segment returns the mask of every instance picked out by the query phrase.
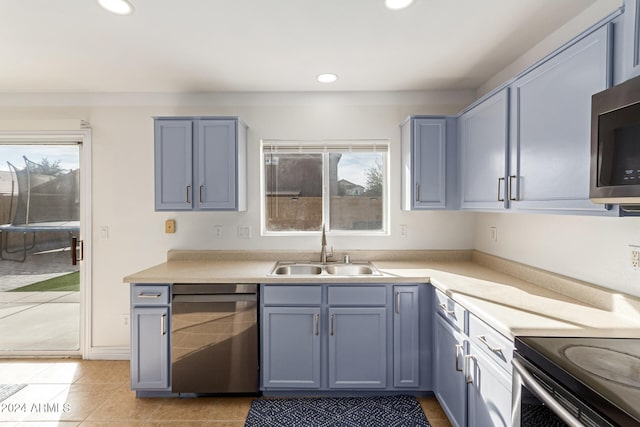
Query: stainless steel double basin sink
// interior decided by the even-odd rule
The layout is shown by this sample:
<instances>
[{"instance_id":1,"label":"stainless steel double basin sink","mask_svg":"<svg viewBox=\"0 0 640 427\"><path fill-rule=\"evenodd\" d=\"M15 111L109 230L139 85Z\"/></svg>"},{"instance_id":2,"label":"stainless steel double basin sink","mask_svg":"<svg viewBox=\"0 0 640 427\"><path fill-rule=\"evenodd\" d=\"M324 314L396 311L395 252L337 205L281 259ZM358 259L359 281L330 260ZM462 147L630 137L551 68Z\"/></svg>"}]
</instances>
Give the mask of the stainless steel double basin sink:
<instances>
[{"instance_id":1,"label":"stainless steel double basin sink","mask_svg":"<svg viewBox=\"0 0 640 427\"><path fill-rule=\"evenodd\" d=\"M278 261L272 270L268 275L275 276L351 276L381 276L380 271L370 262L358 262L342 263L330 262L326 263L297 261Z\"/></svg>"}]
</instances>

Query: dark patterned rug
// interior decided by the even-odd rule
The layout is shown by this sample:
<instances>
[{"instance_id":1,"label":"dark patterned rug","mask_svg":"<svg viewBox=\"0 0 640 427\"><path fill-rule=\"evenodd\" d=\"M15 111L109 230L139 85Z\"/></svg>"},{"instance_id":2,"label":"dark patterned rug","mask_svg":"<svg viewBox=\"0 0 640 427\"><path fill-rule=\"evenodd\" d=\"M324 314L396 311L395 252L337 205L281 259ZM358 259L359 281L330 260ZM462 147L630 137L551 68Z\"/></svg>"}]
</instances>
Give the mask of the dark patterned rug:
<instances>
[{"instance_id":1,"label":"dark patterned rug","mask_svg":"<svg viewBox=\"0 0 640 427\"><path fill-rule=\"evenodd\" d=\"M415 397L407 396L390 396L386 397L295 398L284 399L272 398L255 399L252 404L244 427L359 427L363 426L372 427L429 427L430 425Z\"/></svg>"},{"instance_id":2,"label":"dark patterned rug","mask_svg":"<svg viewBox=\"0 0 640 427\"><path fill-rule=\"evenodd\" d=\"M19 391L23 388L26 387L26 384L0 384L0 402L1 402L8 398Z\"/></svg>"}]
</instances>

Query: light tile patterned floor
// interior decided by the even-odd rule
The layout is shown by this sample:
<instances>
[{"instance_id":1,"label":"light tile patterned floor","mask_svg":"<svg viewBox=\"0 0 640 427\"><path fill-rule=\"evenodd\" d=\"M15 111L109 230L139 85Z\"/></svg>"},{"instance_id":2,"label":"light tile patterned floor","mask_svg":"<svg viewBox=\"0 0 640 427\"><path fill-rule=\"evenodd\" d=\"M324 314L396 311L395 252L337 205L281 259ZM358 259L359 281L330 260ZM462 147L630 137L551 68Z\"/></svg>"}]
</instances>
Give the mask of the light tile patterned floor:
<instances>
[{"instance_id":1,"label":"light tile patterned floor","mask_svg":"<svg viewBox=\"0 0 640 427\"><path fill-rule=\"evenodd\" d=\"M0 427L17 426L47 427L51 426L130 427L179 426L243 427L252 399L247 397L191 398L154 398L138 399L129 388L129 361L83 361L76 359L0 359L0 384L28 384L25 388L0 403ZM419 398L420 403L432 427L451 426L435 398Z\"/></svg>"}]
</instances>

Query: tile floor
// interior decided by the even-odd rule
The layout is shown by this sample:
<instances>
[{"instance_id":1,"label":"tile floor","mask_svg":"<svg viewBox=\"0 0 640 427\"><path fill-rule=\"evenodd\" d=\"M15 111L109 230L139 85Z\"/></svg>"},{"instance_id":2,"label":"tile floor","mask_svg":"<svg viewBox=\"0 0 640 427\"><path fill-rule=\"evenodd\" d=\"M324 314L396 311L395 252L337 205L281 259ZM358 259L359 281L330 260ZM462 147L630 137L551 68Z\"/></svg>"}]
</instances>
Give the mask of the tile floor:
<instances>
[{"instance_id":1,"label":"tile floor","mask_svg":"<svg viewBox=\"0 0 640 427\"><path fill-rule=\"evenodd\" d=\"M56 426L124 427L155 426L180 426L243 427L252 399L251 397L199 398L155 398L137 399L129 387L129 361L84 361L77 359L0 359L0 384L28 384L23 389L0 403L0 427L11 426L31 426L35 427ZM419 398L420 403L432 427L451 426L435 398Z\"/></svg>"}]
</instances>

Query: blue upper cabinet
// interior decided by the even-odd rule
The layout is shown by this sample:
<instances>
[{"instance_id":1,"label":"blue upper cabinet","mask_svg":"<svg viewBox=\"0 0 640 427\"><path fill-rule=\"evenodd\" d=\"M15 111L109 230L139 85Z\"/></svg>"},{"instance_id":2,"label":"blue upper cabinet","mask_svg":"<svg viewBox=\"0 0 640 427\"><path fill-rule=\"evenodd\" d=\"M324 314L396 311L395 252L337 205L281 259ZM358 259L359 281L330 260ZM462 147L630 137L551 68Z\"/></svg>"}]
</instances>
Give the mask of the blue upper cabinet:
<instances>
[{"instance_id":1,"label":"blue upper cabinet","mask_svg":"<svg viewBox=\"0 0 640 427\"><path fill-rule=\"evenodd\" d=\"M182 210L246 210L246 127L238 118L196 117L155 118L155 210L177 211Z\"/></svg>"},{"instance_id":2,"label":"blue upper cabinet","mask_svg":"<svg viewBox=\"0 0 640 427\"><path fill-rule=\"evenodd\" d=\"M156 120L154 124L155 144L155 210L191 210L193 205L192 200L192 154L193 150L192 135L192 120Z\"/></svg>"},{"instance_id":3,"label":"blue upper cabinet","mask_svg":"<svg viewBox=\"0 0 640 427\"><path fill-rule=\"evenodd\" d=\"M624 77L627 79L640 75L640 0L624 0L623 33L623 57Z\"/></svg>"},{"instance_id":4,"label":"blue upper cabinet","mask_svg":"<svg viewBox=\"0 0 640 427\"><path fill-rule=\"evenodd\" d=\"M508 148L508 120L509 108L508 89L505 88L489 97L461 115L458 122L459 130L461 193L461 208L479 210L500 210L505 208L507 152Z\"/></svg>"},{"instance_id":5,"label":"blue upper cabinet","mask_svg":"<svg viewBox=\"0 0 640 427\"><path fill-rule=\"evenodd\" d=\"M592 203L589 199L591 105L591 95L609 87L611 79L611 27L606 25L572 44L517 79L511 84L510 121L510 171L506 184L509 206L513 209L584 213L605 211L605 205Z\"/></svg>"},{"instance_id":6,"label":"blue upper cabinet","mask_svg":"<svg viewBox=\"0 0 640 427\"><path fill-rule=\"evenodd\" d=\"M236 185L238 174L237 167L236 120L202 120L197 122L198 162L198 204L201 209L234 209L236 205Z\"/></svg>"},{"instance_id":7,"label":"blue upper cabinet","mask_svg":"<svg viewBox=\"0 0 640 427\"><path fill-rule=\"evenodd\" d=\"M455 164L449 164L455 161L455 118L432 117L426 116L411 116L401 126L402 176L401 206L403 210L438 209L452 209L451 202L455 199L450 195L446 194L455 188L449 174L455 171Z\"/></svg>"}]
</instances>

